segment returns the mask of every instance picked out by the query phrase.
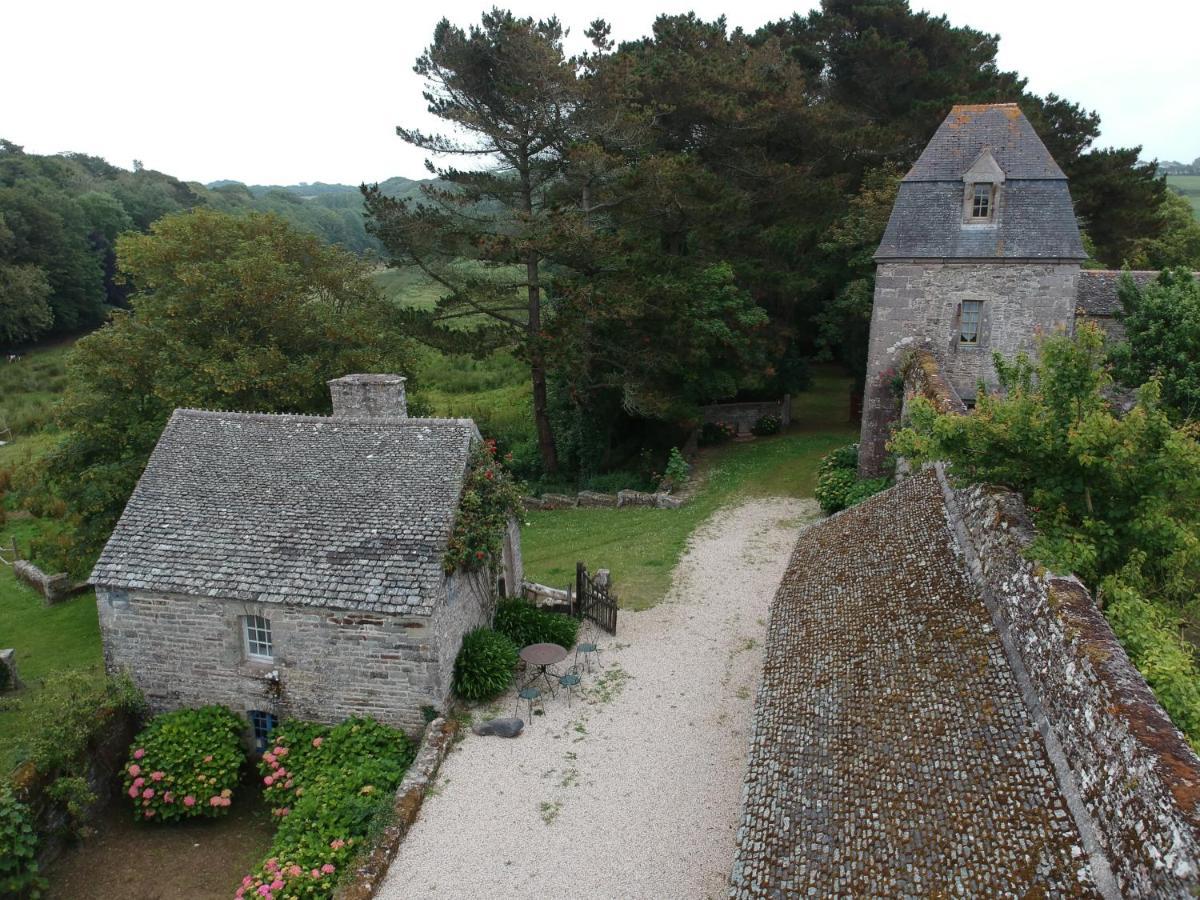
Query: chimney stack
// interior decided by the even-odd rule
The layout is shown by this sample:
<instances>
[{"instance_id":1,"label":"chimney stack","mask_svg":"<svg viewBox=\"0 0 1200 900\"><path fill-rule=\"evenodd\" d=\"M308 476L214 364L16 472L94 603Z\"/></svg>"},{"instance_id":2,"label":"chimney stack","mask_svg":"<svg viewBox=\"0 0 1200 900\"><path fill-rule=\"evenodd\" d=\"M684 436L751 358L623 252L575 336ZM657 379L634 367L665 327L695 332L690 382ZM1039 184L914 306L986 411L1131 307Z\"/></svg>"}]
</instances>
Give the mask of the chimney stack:
<instances>
[{"instance_id":1,"label":"chimney stack","mask_svg":"<svg viewBox=\"0 0 1200 900\"><path fill-rule=\"evenodd\" d=\"M351 374L328 382L331 394L334 417L358 419L407 418L407 406L405 384L405 377L392 374Z\"/></svg>"}]
</instances>

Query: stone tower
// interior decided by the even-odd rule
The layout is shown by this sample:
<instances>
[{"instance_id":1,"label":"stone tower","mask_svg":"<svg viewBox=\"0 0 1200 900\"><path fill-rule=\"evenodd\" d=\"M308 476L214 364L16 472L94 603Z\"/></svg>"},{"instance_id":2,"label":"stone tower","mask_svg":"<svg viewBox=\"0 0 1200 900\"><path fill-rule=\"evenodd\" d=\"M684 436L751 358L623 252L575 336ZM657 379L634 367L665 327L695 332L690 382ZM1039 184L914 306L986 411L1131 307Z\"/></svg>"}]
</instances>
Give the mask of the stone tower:
<instances>
[{"instance_id":1,"label":"stone tower","mask_svg":"<svg viewBox=\"0 0 1200 900\"><path fill-rule=\"evenodd\" d=\"M992 352L1008 355L1033 348L1037 332L1072 326L1079 268L1085 256L1065 176L1016 104L954 106L902 183L881 244L875 255L877 269L864 398L859 473L867 477L879 474L892 424L900 413L894 378L906 351L922 347L932 351L949 382L969 406L973 403L978 383L996 384Z\"/></svg>"}]
</instances>

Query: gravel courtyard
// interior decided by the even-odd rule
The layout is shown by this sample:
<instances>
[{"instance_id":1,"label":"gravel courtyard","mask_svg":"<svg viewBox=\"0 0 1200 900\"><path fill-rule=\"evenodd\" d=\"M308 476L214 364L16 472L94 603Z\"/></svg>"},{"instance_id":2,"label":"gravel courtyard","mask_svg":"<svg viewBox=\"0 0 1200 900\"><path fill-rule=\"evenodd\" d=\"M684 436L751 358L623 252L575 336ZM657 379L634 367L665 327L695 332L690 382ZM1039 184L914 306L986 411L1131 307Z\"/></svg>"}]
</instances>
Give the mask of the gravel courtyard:
<instances>
[{"instance_id":1,"label":"gravel courtyard","mask_svg":"<svg viewBox=\"0 0 1200 900\"><path fill-rule=\"evenodd\" d=\"M620 613L617 638L601 637L603 670L584 677L585 691L569 710L564 696L547 700L547 716L534 716L520 739L468 736L447 759L416 824L399 851L378 896L389 900L434 896L461 898L595 897L600 898L724 898L732 860L767 614L801 525L820 515L814 501L771 499L721 509L697 530L676 570L669 596L652 610ZM476 713L476 719L514 713L512 696Z\"/></svg>"}]
</instances>

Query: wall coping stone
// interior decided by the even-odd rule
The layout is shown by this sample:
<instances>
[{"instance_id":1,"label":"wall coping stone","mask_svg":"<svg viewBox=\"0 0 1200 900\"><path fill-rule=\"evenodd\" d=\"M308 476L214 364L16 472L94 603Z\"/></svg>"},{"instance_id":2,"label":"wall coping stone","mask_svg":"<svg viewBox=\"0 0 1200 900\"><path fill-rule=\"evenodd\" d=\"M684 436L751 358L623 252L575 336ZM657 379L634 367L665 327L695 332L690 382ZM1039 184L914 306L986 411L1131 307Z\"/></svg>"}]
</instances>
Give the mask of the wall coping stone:
<instances>
[{"instance_id":1,"label":"wall coping stone","mask_svg":"<svg viewBox=\"0 0 1200 900\"><path fill-rule=\"evenodd\" d=\"M993 486L952 487L941 463L935 464L946 498L946 513L964 551L968 572L980 587L1031 707L1071 806L1098 877L1108 870L1110 896L1191 897L1200 887L1200 760L1159 704L1145 680L1129 658L1087 588L1073 575L1051 574L1025 556L1036 532L1021 495Z\"/></svg>"}]
</instances>

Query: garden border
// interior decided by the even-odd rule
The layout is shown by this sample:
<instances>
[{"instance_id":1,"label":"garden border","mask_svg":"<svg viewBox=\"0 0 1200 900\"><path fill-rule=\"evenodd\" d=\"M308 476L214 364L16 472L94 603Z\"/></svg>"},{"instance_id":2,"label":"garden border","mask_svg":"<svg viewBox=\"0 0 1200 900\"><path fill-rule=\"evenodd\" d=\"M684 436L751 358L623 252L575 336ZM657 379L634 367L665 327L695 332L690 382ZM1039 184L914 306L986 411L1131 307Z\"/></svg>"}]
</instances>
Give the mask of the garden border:
<instances>
[{"instance_id":1,"label":"garden border","mask_svg":"<svg viewBox=\"0 0 1200 900\"><path fill-rule=\"evenodd\" d=\"M425 797L459 730L459 723L452 718L440 717L430 722L425 729L415 758L397 789L394 799L392 820L375 839L362 861L356 865L353 880L338 887L334 895L337 900L368 900L376 895L402 842L417 819Z\"/></svg>"}]
</instances>

